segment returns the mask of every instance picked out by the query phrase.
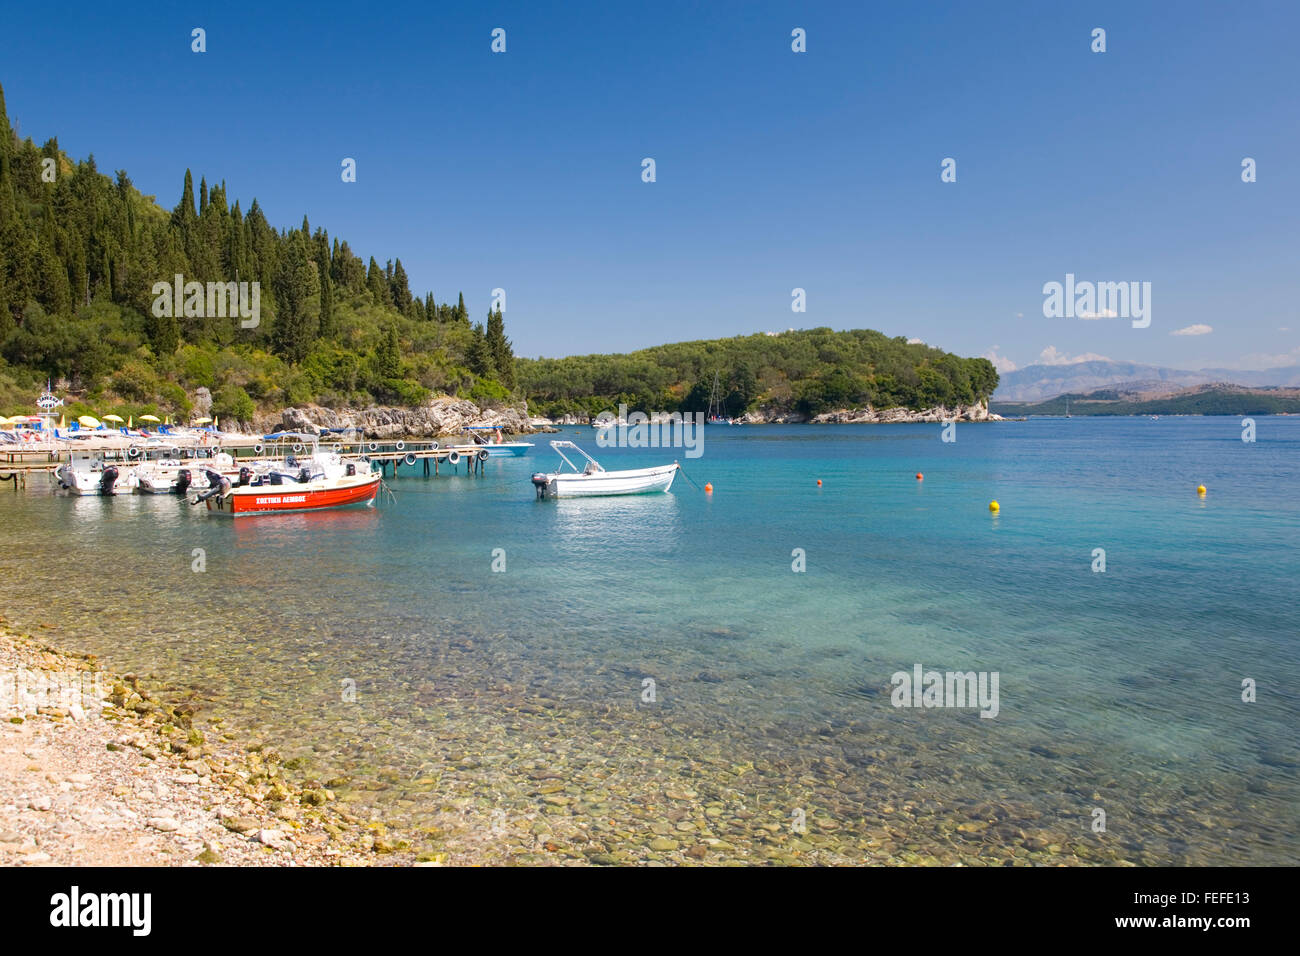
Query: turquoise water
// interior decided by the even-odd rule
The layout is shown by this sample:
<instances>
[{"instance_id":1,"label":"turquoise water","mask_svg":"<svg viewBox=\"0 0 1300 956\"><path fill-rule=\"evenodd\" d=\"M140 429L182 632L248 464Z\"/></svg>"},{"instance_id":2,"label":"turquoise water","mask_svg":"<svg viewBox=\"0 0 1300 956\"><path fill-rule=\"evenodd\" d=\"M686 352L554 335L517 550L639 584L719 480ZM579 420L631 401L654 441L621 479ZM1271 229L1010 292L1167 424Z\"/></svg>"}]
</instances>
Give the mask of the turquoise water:
<instances>
[{"instance_id":1,"label":"turquoise water","mask_svg":"<svg viewBox=\"0 0 1300 956\"><path fill-rule=\"evenodd\" d=\"M667 826L683 848L705 837L724 841L709 857L787 861L1300 863L1296 825L1300 669L1296 542L1300 540L1300 418L1259 417L1257 443L1242 443L1239 418L1081 419L957 425L955 443L941 442L941 425L710 427L700 460L662 449L598 449L590 429L540 437L527 458L490 460L483 477L398 475L376 509L221 520L169 498L57 498L36 478L25 492L0 491L0 575L13 584L3 614L20 626L52 625L64 646L98 652L120 669L152 670L305 758L321 775L353 778L361 806L415 825L436 819L453 851L527 861L544 858L538 829L579 856L593 845L626 861L681 857L643 847ZM574 438L611 469L680 460L703 493L680 477L668 496L537 502L527 477L556 459L545 438ZM929 670L998 672L1000 713L986 720L970 709L892 707L890 675L919 663ZM567 802L545 802L535 782L552 774L566 781ZM807 811L808 835L784 827L795 808ZM1258 701L1242 702L1242 679L1258 682ZM1107 832L1090 829L1096 807L1106 810ZM192 572L193 548L205 549L206 571ZM355 681L357 701L341 701L342 680ZM1106 572L1093 572L1093 549L1105 549ZM792 572L793 550L804 549L806 572ZM505 571L493 571L494 549L504 549Z\"/></svg>"}]
</instances>

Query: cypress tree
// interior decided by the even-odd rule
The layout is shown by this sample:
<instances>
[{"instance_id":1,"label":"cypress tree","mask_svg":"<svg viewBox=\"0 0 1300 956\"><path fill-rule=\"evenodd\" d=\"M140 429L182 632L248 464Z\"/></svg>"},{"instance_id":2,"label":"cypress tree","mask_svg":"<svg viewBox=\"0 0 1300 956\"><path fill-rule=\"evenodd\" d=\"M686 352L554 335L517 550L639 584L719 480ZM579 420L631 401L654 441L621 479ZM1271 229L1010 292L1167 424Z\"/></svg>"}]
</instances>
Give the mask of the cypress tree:
<instances>
[{"instance_id":1,"label":"cypress tree","mask_svg":"<svg viewBox=\"0 0 1300 956\"><path fill-rule=\"evenodd\" d=\"M502 385L513 391L516 386L516 380L512 347L504 332L503 315L499 307L495 312L490 310L487 323L486 341L498 379Z\"/></svg>"},{"instance_id":2,"label":"cypress tree","mask_svg":"<svg viewBox=\"0 0 1300 956\"><path fill-rule=\"evenodd\" d=\"M408 312L412 299L412 295L409 288L407 274L403 268L399 257L394 265L390 282L390 287L392 300L397 309L404 314Z\"/></svg>"},{"instance_id":3,"label":"cypress tree","mask_svg":"<svg viewBox=\"0 0 1300 956\"><path fill-rule=\"evenodd\" d=\"M16 215L16 195L11 166L11 160L14 144L14 135L7 115L2 85L0 88L0 229Z\"/></svg>"},{"instance_id":4,"label":"cypress tree","mask_svg":"<svg viewBox=\"0 0 1300 956\"><path fill-rule=\"evenodd\" d=\"M273 285L276 303L276 312L272 334L272 345L276 352L291 362L301 362L310 350L319 333L319 273L317 264L309 254L307 241L299 234L292 234L287 239L285 253L278 265Z\"/></svg>"},{"instance_id":5,"label":"cypress tree","mask_svg":"<svg viewBox=\"0 0 1300 956\"><path fill-rule=\"evenodd\" d=\"M191 171L187 168L185 173L183 191L181 199L173 214L173 221L182 227L182 233L195 218L195 203Z\"/></svg>"},{"instance_id":6,"label":"cypress tree","mask_svg":"<svg viewBox=\"0 0 1300 956\"><path fill-rule=\"evenodd\" d=\"M369 268L366 278L366 286L374 297L376 303L383 305L391 304L389 281L372 255L369 264Z\"/></svg>"},{"instance_id":7,"label":"cypress tree","mask_svg":"<svg viewBox=\"0 0 1300 956\"><path fill-rule=\"evenodd\" d=\"M491 352L482 324L477 324L472 327L470 341L466 353L466 362L471 371L476 375L485 378L494 377L495 373Z\"/></svg>"},{"instance_id":8,"label":"cypress tree","mask_svg":"<svg viewBox=\"0 0 1300 956\"><path fill-rule=\"evenodd\" d=\"M401 378L401 359L398 335L395 327L391 325L386 330L384 338L376 352L375 368L378 377L385 381Z\"/></svg>"}]
</instances>

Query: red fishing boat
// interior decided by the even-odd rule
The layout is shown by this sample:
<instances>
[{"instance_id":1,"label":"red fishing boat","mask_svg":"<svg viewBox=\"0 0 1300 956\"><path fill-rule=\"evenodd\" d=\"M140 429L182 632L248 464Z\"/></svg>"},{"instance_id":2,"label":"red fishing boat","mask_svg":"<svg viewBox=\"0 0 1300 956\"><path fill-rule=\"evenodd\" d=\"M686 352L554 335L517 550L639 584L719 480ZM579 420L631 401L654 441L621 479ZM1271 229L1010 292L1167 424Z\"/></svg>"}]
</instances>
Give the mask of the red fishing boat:
<instances>
[{"instance_id":1,"label":"red fishing boat","mask_svg":"<svg viewBox=\"0 0 1300 956\"><path fill-rule=\"evenodd\" d=\"M377 474L358 474L334 478L314 479L304 483L272 485L231 486L223 493L216 493L204 500L209 511L234 515L283 512L338 508L373 503L382 478Z\"/></svg>"},{"instance_id":2,"label":"red fishing boat","mask_svg":"<svg viewBox=\"0 0 1300 956\"><path fill-rule=\"evenodd\" d=\"M346 458L335 451L321 453L315 436L295 433L278 433L274 438L285 450L292 446L293 454L285 454L282 464L271 465L259 473L249 466L241 467L235 480L212 471L208 471L209 490L194 497L192 504L205 503L209 512L235 515L321 510L372 504L382 481L381 475L373 472L368 458ZM298 457L310 444L310 454L302 458Z\"/></svg>"}]
</instances>

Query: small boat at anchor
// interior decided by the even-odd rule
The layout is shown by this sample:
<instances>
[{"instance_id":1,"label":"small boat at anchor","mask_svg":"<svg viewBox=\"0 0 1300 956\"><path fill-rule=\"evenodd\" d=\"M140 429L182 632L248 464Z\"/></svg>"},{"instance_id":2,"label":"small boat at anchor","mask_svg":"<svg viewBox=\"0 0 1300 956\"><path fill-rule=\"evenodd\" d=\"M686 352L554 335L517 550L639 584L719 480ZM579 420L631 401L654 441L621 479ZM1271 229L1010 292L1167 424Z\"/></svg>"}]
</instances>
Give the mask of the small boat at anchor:
<instances>
[{"instance_id":1,"label":"small boat at anchor","mask_svg":"<svg viewBox=\"0 0 1300 956\"><path fill-rule=\"evenodd\" d=\"M636 469L608 471L572 441L554 440L549 443L571 470L534 474L531 479L539 498L564 498L643 494L668 491L680 467L679 463ZM586 459L587 464L580 470L562 450L569 449Z\"/></svg>"},{"instance_id":2,"label":"small boat at anchor","mask_svg":"<svg viewBox=\"0 0 1300 956\"><path fill-rule=\"evenodd\" d=\"M466 426L465 430L471 437L478 448L486 449L490 457L519 457L525 455L530 448L534 447L531 442L505 441L502 426L483 425L481 426Z\"/></svg>"}]
</instances>

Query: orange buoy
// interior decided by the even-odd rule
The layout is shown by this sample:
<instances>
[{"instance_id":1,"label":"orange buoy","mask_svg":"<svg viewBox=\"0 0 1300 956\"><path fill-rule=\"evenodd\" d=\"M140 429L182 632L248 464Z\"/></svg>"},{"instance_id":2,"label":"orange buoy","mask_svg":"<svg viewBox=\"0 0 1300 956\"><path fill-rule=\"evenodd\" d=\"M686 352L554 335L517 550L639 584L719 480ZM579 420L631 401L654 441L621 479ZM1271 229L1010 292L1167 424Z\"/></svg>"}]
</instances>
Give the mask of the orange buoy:
<instances>
[{"instance_id":1,"label":"orange buoy","mask_svg":"<svg viewBox=\"0 0 1300 956\"><path fill-rule=\"evenodd\" d=\"M704 491L708 494L712 494L713 490L713 487L711 483L707 483L704 487Z\"/></svg>"},{"instance_id":2,"label":"orange buoy","mask_svg":"<svg viewBox=\"0 0 1300 956\"><path fill-rule=\"evenodd\" d=\"M916 476L916 480L920 481L924 480L923 478L923 474L919 472L917 472L915 478Z\"/></svg>"},{"instance_id":3,"label":"orange buoy","mask_svg":"<svg viewBox=\"0 0 1300 956\"><path fill-rule=\"evenodd\" d=\"M816 483L818 487L822 487L822 480L818 478Z\"/></svg>"}]
</instances>

